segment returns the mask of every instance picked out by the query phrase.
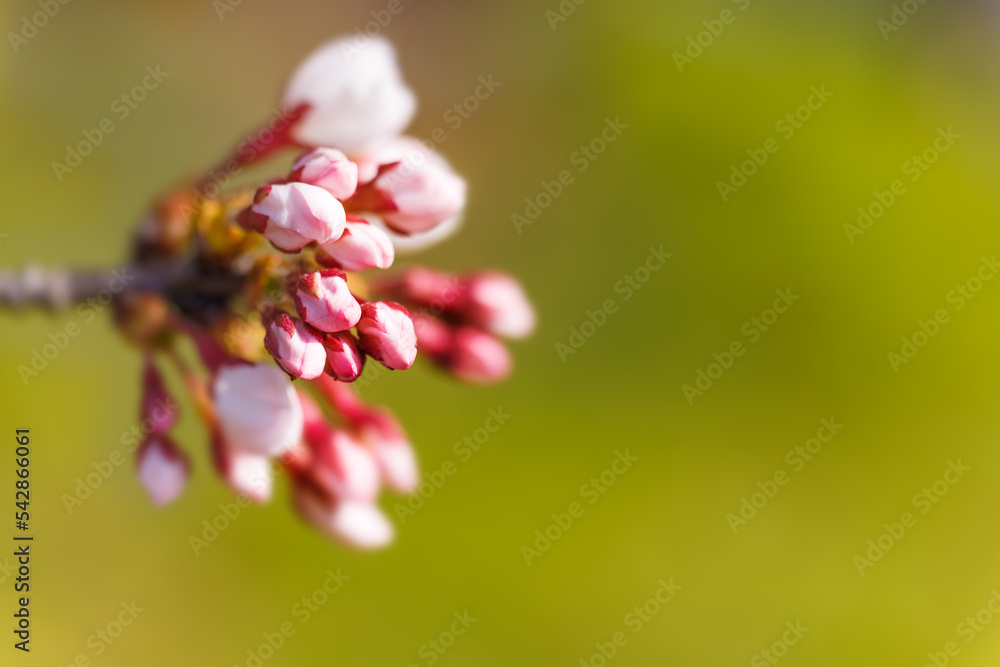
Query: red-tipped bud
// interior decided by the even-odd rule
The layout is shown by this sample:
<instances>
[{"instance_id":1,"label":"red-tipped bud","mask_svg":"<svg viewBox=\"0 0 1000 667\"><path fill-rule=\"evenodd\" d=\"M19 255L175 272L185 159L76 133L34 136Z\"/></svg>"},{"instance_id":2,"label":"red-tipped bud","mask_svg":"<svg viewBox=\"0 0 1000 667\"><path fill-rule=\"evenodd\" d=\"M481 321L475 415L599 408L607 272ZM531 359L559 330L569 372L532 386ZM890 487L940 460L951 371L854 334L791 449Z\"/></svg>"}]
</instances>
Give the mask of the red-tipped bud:
<instances>
[{"instance_id":1,"label":"red-tipped bud","mask_svg":"<svg viewBox=\"0 0 1000 667\"><path fill-rule=\"evenodd\" d=\"M271 316L267 322L264 344L266 349L283 369L291 376L306 379L313 379L322 374L326 363L326 355L321 339L307 328L305 323L282 312L278 312Z\"/></svg>"},{"instance_id":2,"label":"red-tipped bud","mask_svg":"<svg viewBox=\"0 0 1000 667\"><path fill-rule=\"evenodd\" d=\"M310 325L323 332L336 332L349 329L356 325L361 316L361 307L352 294L346 282L347 278L345 272L335 269L328 269L323 271L301 275L295 295L295 303L300 316Z\"/></svg>"},{"instance_id":3,"label":"red-tipped bud","mask_svg":"<svg viewBox=\"0 0 1000 667\"><path fill-rule=\"evenodd\" d=\"M390 369L401 370L409 368L413 363L417 355L416 340L413 323L407 310L397 303L385 302L370 302L362 305L362 316L357 325L360 347L364 352Z\"/></svg>"},{"instance_id":4,"label":"red-tipped bud","mask_svg":"<svg viewBox=\"0 0 1000 667\"><path fill-rule=\"evenodd\" d=\"M352 382L359 378L364 368L365 356L361 353L357 339L348 331L324 334L323 342L327 355L327 361L326 372L341 382Z\"/></svg>"},{"instance_id":5,"label":"red-tipped bud","mask_svg":"<svg viewBox=\"0 0 1000 667\"><path fill-rule=\"evenodd\" d=\"M320 246L316 255L317 261L327 266L335 266L347 271L355 272L373 268L387 269L392 265L395 255L393 244L387 233L362 219L349 216L342 236L337 240Z\"/></svg>"},{"instance_id":6,"label":"red-tipped bud","mask_svg":"<svg viewBox=\"0 0 1000 667\"><path fill-rule=\"evenodd\" d=\"M342 204L327 191L319 187L303 183L268 184L257 191L253 205L242 213L239 220L243 226L263 234L277 248L286 252L297 252L310 242L327 243L340 237L345 227L346 215Z\"/></svg>"},{"instance_id":7,"label":"red-tipped bud","mask_svg":"<svg viewBox=\"0 0 1000 667\"><path fill-rule=\"evenodd\" d=\"M352 210L377 212L391 229L404 234L425 232L459 215L466 203L466 184L440 155L429 150L420 141L407 137L396 137L381 144L357 158L362 183L349 206Z\"/></svg>"},{"instance_id":8,"label":"red-tipped bud","mask_svg":"<svg viewBox=\"0 0 1000 667\"><path fill-rule=\"evenodd\" d=\"M354 194L358 184L358 167L345 156L343 152L330 148L318 148L301 155L294 164L288 180L306 183L322 188L341 201L348 199Z\"/></svg>"}]
</instances>

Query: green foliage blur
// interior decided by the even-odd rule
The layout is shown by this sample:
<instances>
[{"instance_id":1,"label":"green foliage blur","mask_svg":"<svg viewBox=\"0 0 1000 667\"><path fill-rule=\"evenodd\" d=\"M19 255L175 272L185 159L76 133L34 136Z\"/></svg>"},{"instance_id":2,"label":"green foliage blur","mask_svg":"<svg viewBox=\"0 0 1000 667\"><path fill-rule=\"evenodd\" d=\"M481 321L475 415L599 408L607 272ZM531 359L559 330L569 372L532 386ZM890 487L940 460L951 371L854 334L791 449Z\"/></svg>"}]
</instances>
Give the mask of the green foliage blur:
<instances>
[{"instance_id":1,"label":"green foliage blur","mask_svg":"<svg viewBox=\"0 0 1000 667\"><path fill-rule=\"evenodd\" d=\"M140 355L121 341L106 316L2 314L0 356L0 499L13 510L13 430L32 429L32 651L28 657L12 649L13 575L0 568L0 665L121 665L616 665L923 665L934 659L969 667L995 665L1000 654L1000 623L983 613L1000 583L1000 383L1000 280L979 281L1000 248L997 148L1000 144L1000 6L987 0L904 2L912 15L885 2L515 0L501 3L405 0L380 33L394 41L421 108L410 133L423 139L443 127L441 150L469 181L470 205L462 234L414 260L453 271L493 265L520 276L539 311L535 337L513 345L517 373L499 387L469 389L420 364L407 373L381 373L361 393L393 408L409 431L429 480L450 460L457 471L402 514L407 498L384 496L399 539L386 551L362 555L331 544L299 522L288 504L284 479L269 506L246 508L197 556L190 545L234 498L210 470L206 438L187 400L176 437L197 463L183 498L164 510L153 509L126 461L70 512L63 498L116 451L137 420ZM152 197L217 160L272 112L287 73L317 45L383 16L389 2L73 0L17 49L9 36L0 63L0 120L3 130L0 265L122 266L131 232ZM116 127L74 171L57 179L51 164L108 116ZM26 386L16 369L72 321L82 332ZM157 64L170 75L123 119L111 106ZM18 0L3 4L4 33L20 34L39 4ZM303 620L302 606L337 568L350 579ZM491 74L500 87L464 117L455 110ZM511 417L475 451L468 447L492 409ZM114 638L123 602L144 610ZM286 622L295 631L273 652L265 644ZM779 289L798 297L781 313L771 312ZM844 426L820 444L821 419ZM610 121L621 130L610 144L597 142ZM927 152L950 129L948 151Z\"/></svg>"}]
</instances>

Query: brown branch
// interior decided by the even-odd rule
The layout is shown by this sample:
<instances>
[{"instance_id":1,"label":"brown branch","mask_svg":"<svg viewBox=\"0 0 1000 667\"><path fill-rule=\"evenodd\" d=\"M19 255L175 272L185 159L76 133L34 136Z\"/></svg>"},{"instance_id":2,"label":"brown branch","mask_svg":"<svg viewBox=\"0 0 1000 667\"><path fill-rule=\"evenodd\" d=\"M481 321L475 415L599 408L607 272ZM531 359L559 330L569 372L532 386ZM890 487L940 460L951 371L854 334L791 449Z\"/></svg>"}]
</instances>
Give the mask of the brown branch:
<instances>
[{"instance_id":1,"label":"brown branch","mask_svg":"<svg viewBox=\"0 0 1000 667\"><path fill-rule=\"evenodd\" d=\"M93 298L115 299L132 292L151 292L159 294L173 301L178 295L195 294L203 297L226 298L241 289L243 277L233 274L205 275L204 268L191 261L149 265L126 265L119 269L104 271L82 271L59 268L48 269L35 265L28 265L19 270L0 270L0 308L17 309L40 307L52 310L60 310Z\"/></svg>"}]
</instances>

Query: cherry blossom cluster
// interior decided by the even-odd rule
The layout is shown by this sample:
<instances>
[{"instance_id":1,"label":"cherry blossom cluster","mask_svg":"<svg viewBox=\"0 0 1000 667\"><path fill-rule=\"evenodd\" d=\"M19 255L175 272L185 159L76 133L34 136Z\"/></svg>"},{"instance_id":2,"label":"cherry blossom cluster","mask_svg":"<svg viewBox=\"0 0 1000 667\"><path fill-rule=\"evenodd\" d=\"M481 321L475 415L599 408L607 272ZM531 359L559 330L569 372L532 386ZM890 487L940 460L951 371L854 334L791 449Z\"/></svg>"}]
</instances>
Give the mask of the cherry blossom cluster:
<instances>
[{"instance_id":1,"label":"cherry blossom cluster","mask_svg":"<svg viewBox=\"0 0 1000 667\"><path fill-rule=\"evenodd\" d=\"M476 383L498 382L511 372L511 357L501 338L525 338L534 329L535 314L517 280L496 271L484 271L458 276L416 266L384 277L399 253L416 251L445 239L458 228L466 201L466 185L446 161L421 142L400 134L414 115L415 97L402 80L392 47L377 38L359 51L349 40L334 40L316 51L294 72L283 96L287 119L280 130L258 132L251 151L240 151L224 164L242 167L287 148L300 150L287 173L256 188L207 198L182 190L163 199L140 231L140 256L161 261L183 259L199 288L180 294L132 294L118 306L118 323L124 333L146 350L140 413L147 435L138 452L138 477L157 506L178 499L192 472L191 460L169 435L177 414L161 408L175 403L157 359L162 357L176 370L208 431L214 465L229 487L258 503L270 500L276 472L284 471L290 482L295 508L306 521L333 538L359 548L377 548L393 540L393 528L376 503L383 486L401 494L413 492L419 482L418 463L406 433L389 410L365 403L351 387L370 360L392 370L406 370L420 354L461 380Z\"/></svg>"}]
</instances>

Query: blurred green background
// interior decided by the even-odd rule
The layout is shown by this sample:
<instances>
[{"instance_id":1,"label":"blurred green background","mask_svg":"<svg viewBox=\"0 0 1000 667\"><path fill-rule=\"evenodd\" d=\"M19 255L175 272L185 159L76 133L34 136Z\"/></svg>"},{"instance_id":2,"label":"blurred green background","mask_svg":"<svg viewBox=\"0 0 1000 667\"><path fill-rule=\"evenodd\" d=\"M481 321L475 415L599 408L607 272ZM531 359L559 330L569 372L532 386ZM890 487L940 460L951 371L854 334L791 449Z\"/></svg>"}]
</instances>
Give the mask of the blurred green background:
<instances>
[{"instance_id":1,"label":"blurred green background","mask_svg":"<svg viewBox=\"0 0 1000 667\"><path fill-rule=\"evenodd\" d=\"M204 434L187 402L177 438L196 459L197 471L180 502L160 512L152 508L127 462L70 513L62 501L137 422L139 357L101 316L25 387L15 368L77 315L20 314L0 317L0 425L7 433L0 497L13 504L13 429L29 426L33 436L33 639L30 657L12 649L13 577L2 569L0 664L70 665L82 653L95 665L255 665L249 655L286 621L297 630L264 665L432 665L602 665L599 647L621 631L626 639L608 665L923 665L934 659L968 667L995 665L1000 654L1000 622L959 626L986 606L1000 582L1000 418L999 281L988 282L960 311L948 295L1000 249L997 148L1000 144L1000 9L994 1L928 1L885 39L878 23L894 13L889 2L586 1L552 28L559 1L490 3L415 1L384 27L421 102L411 135L447 128L443 152L470 182L470 204L463 233L417 259L450 270L496 265L521 277L538 308L541 325L532 340L515 345L516 375L500 387L470 390L423 366L373 379L362 394L397 411L428 473L453 460L458 470L402 524L393 508L403 498L383 498L400 534L388 551L361 555L330 544L298 521L286 501L284 480L270 506L249 508L196 557L188 542L234 498L209 469ZM321 41L362 28L387 2L136 3L80 0L64 5L33 38L0 58L0 121L3 127L0 265L121 266L133 226L153 195L215 161L271 111L287 73ZM58 182L50 164L107 115L113 100L140 82L149 64L170 74L77 169ZM940 308L951 320L896 373L886 358ZM717 185L772 136L781 148L724 203ZM566 168L575 180L520 234L510 219ZM869 229L850 242L844 228L898 178L907 189ZM736 340L746 351L691 405L682 391ZM563 363L556 347L609 298L618 310ZM466 462L452 449L497 407L512 417ZM789 479L735 535L727 518L781 469ZM351 579L304 623L292 608L338 568ZM914 183L903 167L948 127L962 136ZM584 512L528 566L522 550L575 501ZM785 458L831 417L844 428L799 471ZM856 560L906 511L917 521L862 575ZM627 300L614 287L660 246L673 256ZM502 85L455 130L443 118L490 74ZM754 342L745 326L787 288L801 298ZM608 117L629 125L582 173L572 154L598 137ZM833 94L789 139L774 124L806 102L814 85ZM674 57L728 9L733 20L680 72ZM626 451L638 459L604 494L580 489ZM636 632L635 613L669 578L682 589ZM914 497L942 478L951 460L971 469L933 503ZM96 639L132 600L145 611L111 643ZM429 647L465 610L477 621L442 654ZM4 33L16 32L39 5L22 0L4 4ZM809 628L785 653L786 622Z\"/></svg>"}]
</instances>

